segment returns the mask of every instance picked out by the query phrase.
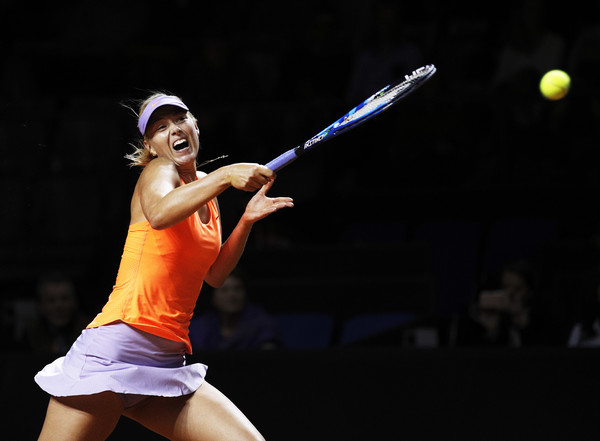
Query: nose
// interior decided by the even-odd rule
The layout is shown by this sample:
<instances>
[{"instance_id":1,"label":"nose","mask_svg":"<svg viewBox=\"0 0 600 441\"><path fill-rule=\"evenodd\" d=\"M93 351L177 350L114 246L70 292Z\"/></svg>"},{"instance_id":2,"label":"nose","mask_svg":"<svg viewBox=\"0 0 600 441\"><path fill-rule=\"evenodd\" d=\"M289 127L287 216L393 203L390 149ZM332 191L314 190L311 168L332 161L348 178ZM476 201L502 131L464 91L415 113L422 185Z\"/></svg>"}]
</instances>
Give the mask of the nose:
<instances>
[{"instance_id":1,"label":"nose","mask_svg":"<svg viewBox=\"0 0 600 441\"><path fill-rule=\"evenodd\" d=\"M177 134L181 132L181 129L177 123L173 123L172 128L171 130L173 134Z\"/></svg>"}]
</instances>

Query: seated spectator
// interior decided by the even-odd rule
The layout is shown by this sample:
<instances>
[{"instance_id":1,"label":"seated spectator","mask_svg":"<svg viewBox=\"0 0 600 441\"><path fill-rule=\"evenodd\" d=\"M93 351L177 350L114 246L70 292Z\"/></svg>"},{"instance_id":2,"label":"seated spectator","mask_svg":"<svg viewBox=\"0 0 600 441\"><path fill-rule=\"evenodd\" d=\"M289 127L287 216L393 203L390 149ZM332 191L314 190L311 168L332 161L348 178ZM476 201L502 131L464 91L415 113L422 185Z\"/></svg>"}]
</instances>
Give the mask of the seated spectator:
<instances>
[{"instance_id":1,"label":"seated spectator","mask_svg":"<svg viewBox=\"0 0 600 441\"><path fill-rule=\"evenodd\" d=\"M276 322L262 307L248 302L244 281L239 272L234 271L226 280L221 287L214 290L211 301L211 308L203 314L192 319L189 332L191 342L194 350L234 350L257 349L272 349L282 347L282 338Z\"/></svg>"},{"instance_id":2,"label":"seated spectator","mask_svg":"<svg viewBox=\"0 0 600 441\"><path fill-rule=\"evenodd\" d=\"M534 295L534 278L533 271L529 263L525 261L517 261L505 265L501 271L500 277L499 288L480 292L478 299L471 307L466 315L460 319L456 334L456 344L464 346L484 346L517 347L541 344L545 342L548 336L544 336L543 319L536 311L533 303Z\"/></svg>"},{"instance_id":3,"label":"seated spectator","mask_svg":"<svg viewBox=\"0 0 600 441\"><path fill-rule=\"evenodd\" d=\"M74 283L69 277L59 273L48 273L41 277L37 286L37 296L38 318L27 327L25 333L26 344L36 353L41 355L56 356L65 355L70 347L90 321L90 317L80 311Z\"/></svg>"},{"instance_id":4,"label":"seated spectator","mask_svg":"<svg viewBox=\"0 0 600 441\"><path fill-rule=\"evenodd\" d=\"M570 331L567 344L568 347L600 347L600 285L597 286L593 301L584 302L583 309L580 320L574 323Z\"/></svg>"}]
</instances>

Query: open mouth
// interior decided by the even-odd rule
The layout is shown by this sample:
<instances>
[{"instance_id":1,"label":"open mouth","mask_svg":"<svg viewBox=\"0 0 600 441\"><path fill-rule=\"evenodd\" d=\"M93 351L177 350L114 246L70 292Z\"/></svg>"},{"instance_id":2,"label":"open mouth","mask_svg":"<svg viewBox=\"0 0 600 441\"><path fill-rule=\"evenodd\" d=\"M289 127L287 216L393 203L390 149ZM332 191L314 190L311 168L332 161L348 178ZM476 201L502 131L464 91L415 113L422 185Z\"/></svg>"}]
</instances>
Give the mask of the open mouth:
<instances>
[{"instance_id":1,"label":"open mouth","mask_svg":"<svg viewBox=\"0 0 600 441\"><path fill-rule=\"evenodd\" d=\"M173 146L173 149L176 151L180 151L188 147L189 147L189 143L187 140L183 139L176 141Z\"/></svg>"}]
</instances>

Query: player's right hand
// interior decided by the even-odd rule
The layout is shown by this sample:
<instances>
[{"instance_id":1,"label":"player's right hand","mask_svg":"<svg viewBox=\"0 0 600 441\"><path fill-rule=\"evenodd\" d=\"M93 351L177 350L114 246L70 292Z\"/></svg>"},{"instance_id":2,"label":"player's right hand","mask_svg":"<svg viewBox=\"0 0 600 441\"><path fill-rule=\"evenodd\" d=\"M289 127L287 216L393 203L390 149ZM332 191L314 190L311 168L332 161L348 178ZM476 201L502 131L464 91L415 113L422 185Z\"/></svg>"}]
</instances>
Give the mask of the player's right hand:
<instances>
[{"instance_id":1,"label":"player's right hand","mask_svg":"<svg viewBox=\"0 0 600 441\"><path fill-rule=\"evenodd\" d=\"M257 190L264 186L271 180L275 178L275 172L264 166L259 164L247 163L238 163L228 166L228 173L230 185L237 189L252 192Z\"/></svg>"}]
</instances>

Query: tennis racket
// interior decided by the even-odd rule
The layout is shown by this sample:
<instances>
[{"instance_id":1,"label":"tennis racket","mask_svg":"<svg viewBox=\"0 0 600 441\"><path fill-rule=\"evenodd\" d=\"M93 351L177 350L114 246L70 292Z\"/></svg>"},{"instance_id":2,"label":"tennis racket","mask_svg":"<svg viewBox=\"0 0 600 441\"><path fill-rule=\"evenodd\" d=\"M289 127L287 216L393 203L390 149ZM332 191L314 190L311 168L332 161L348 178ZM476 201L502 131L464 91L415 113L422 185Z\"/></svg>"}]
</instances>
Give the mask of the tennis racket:
<instances>
[{"instance_id":1,"label":"tennis racket","mask_svg":"<svg viewBox=\"0 0 600 441\"><path fill-rule=\"evenodd\" d=\"M436 71L435 65L426 65L416 70L410 75L406 75L404 79L394 84L388 85L367 99L303 144L288 150L265 165L270 169L277 171L290 164L301 155L328 140L357 126L387 109L410 94L429 79Z\"/></svg>"}]
</instances>

